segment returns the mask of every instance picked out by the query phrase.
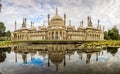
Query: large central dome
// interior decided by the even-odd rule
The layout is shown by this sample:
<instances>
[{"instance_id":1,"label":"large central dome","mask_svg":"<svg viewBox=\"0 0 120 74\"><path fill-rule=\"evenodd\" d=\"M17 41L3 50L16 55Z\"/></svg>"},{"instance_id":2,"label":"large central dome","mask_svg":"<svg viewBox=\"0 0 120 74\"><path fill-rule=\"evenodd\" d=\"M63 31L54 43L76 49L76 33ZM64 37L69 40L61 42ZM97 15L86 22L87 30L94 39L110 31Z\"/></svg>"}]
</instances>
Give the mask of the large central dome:
<instances>
[{"instance_id":1,"label":"large central dome","mask_svg":"<svg viewBox=\"0 0 120 74\"><path fill-rule=\"evenodd\" d=\"M55 16L52 17L50 23L51 28L53 25L53 27L57 26L58 27L63 26L61 27L65 26L64 23L64 21L62 17L58 15L58 12L56 7L56 12Z\"/></svg>"},{"instance_id":2,"label":"large central dome","mask_svg":"<svg viewBox=\"0 0 120 74\"><path fill-rule=\"evenodd\" d=\"M58 12L56 7L56 15L50 20L53 21L57 21L58 20L63 21L62 17L58 15Z\"/></svg>"},{"instance_id":3,"label":"large central dome","mask_svg":"<svg viewBox=\"0 0 120 74\"><path fill-rule=\"evenodd\" d=\"M57 14L50 20L52 21L59 20L63 21L62 17Z\"/></svg>"}]
</instances>

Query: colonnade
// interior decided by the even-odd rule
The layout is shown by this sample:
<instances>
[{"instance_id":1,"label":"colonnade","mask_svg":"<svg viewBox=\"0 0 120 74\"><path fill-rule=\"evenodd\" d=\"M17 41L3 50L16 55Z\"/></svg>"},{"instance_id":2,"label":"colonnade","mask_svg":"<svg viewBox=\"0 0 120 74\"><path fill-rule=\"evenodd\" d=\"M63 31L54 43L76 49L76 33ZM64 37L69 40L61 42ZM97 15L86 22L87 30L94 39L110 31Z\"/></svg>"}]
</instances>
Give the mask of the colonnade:
<instances>
[{"instance_id":1,"label":"colonnade","mask_svg":"<svg viewBox=\"0 0 120 74\"><path fill-rule=\"evenodd\" d=\"M24 33L22 34L15 34L14 36L14 40L29 40L29 38L28 34Z\"/></svg>"},{"instance_id":2,"label":"colonnade","mask_svg":"<svg viewBox=\"0 0 120 74\"><path fill-rule=\"evenodd\" d=\"M49 31L48 34L48 39L57 40L62 40L66 39L66 32L62 31Z\"/></svg>"},{"instance_id":3,"label":"colonnade","mask_svg":"<svg viewBox=\"0 0 120 74\"><path fill-rule=\"evenodd\" d=\"M86 32L86 39L84 40L100 40L100 35L102 34L91 33L87 34Z\"/></svg>"}]
</instances>

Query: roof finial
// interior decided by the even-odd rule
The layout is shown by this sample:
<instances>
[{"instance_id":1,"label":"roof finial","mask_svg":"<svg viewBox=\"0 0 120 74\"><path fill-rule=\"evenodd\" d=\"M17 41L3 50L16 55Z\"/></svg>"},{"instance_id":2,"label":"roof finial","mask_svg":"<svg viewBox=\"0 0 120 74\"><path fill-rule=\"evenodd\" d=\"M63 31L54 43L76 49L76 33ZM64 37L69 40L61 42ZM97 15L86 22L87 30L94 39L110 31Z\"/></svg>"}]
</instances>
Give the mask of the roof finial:
<instances>
[{"instance_id":1,"label":"roof finial","mask_svg":"<svg viewBox=\"0 0 120 74\"><path fill-rule=\"evenodd\" d=\"M56 6L56 15L58 15L58 10Z\"/></svg>"}]
</instances>

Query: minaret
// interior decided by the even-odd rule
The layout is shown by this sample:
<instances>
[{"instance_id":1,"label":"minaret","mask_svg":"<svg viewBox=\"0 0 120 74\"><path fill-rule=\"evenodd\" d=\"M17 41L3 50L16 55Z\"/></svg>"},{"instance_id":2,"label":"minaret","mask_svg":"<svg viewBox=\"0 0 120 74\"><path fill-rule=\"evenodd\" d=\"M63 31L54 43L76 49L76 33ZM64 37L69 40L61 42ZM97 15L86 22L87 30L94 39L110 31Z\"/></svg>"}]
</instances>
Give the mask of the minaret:
<instances>
[{"instance_id":1,"label":"minaret","mask_svg":"<svg viewBox=\"0 0 120 74\"><path fill-rule=\"evenodd\" d=\"M25 17L25 26L26 28L27 19Z\"/></svg>"},{"instance_id":2,"label":"minaret","mask_svg":"<svg viewBox=\"0 0 120 74\"><path fill-rule=\"evenodd\" d=\"M90 21L89 15L87 18L88 22L88 27L89 25L89 19Z\"/></svg>"},{"instance_id":3,"label":"minaret","mask_svg":"<svg viewBox=\"0 0 120 74\"><path fill-rule=\"evenodd\" d=\"M83 27L83 21L80 22L80 27Z\"/></svg>"},{"instance_id":4,"label":"minaret","mask_svg":"<svg viewBox=\"0 0 120 74\"><path fill-rule=\"evenodd\" d=\"M99 25L100 21L98 18L98 24L97 28L99 29L100 23Z\"/></svg>"},{"instance_id":5,"label":"minaret","mask_svg":"<svg viewBox=\"0 0 120 74\"><path fill-rule=\"evenodd\" d=\"M100 26L100 31L101 29L101 24Z\"/></svg>"},{"instance_id":6,"label":"minaret","mask_svg":"<svg viewBox=\"0 0 120 74\"><path fill-rule=\"evenodd\" d=\"M1 6L2 8L1 0L0 1L0 13L1 11Z\"/></svg>"},{"instance_id":7,"label":"minaret","mask_svg":"<svg viewBox=\"0 0 120 74\"><path fill-rule=\"evenodd\" d=\"M90 18L90 26L92 27L91 15Z\"/></svg>"},{"instance_id":8,"label":"minaret","mask_svg":"<svg viewBox=\"0 0 120 74\"><path fill-rule=\"evenodd\" d=\"M88 16L88 27L92 27L92 25L91 16Z\"/></svg>"},{"instance_id":9,"label":"minaret","mask_svg":"<svg viewBox=\"0 0 120 74\"><path fill-rule=\"evenodd\" d=\"M26 18L23 18L23 21L22 28L26 28L26 24L27 20Z\"/></svg>"},{"instance_id":10,"label":"minaret","mask_svg":"<svg viewBox=\"0 0 120 74\"><path fill-rule=\"evenodd\" d=\"M17 23L15 20L15 32L17 28L16 29L17 25L16 27Z\"/></svg>"},{"instance_id":11,"label":"minaret","mask_svg":"<svg viewBox=\"0 0 120 74\"><path fill-rule=\"evenodd\" d=\"M103 25L103 33L105 28Z\"/></svg>"},{"instance_id":12,"label":"minaret","mask_svg":"<svg viewBox=\"0 0 120 74\"><path fill-rule=\"evenodd\" d=\"M31 29L32 27L32 21L31 23Z\"/></svg>"},{"instance_id":13,"label":"minaret","mask_svg":"<svg viewBox=\"0 0 120 74\"><path fill-rule=\"evenodd\" d=\"M58 15L58 9L56 7L56 15Z\"/></svg>"},{"instance_id":14,"label":"minaret","mask_svg":"<svg viewBox=\"0 0 120 74\"><path fill-rule=\"evenodd\" d=\"M50 25L50 15L48 13L48 25Z\"/></svg>"},{"instance_id":15,"label":"minaret","mask_svg":"<svg viewBox=\"0 0 120 74\"><path fill-rule=\"evenodd\" d=\"M64 25L66 25L66 14L64 14Z\"/></svg>"}]
</instances>

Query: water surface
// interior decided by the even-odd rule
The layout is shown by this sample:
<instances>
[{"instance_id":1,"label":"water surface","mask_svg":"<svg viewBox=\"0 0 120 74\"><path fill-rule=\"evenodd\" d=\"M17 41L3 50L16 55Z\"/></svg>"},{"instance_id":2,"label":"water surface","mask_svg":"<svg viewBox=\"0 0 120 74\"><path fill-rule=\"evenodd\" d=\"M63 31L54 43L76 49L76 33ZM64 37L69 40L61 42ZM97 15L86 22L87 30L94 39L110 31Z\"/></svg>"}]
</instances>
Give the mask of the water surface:
<instances>
[{"instance_id":1,"label":"water surface","mask_svg":"<svg viewBox=\"0 0 120 74\"><path fill-rule=\"evenodd\" d=\"M0 50L0 70L1 74L120 74L120 48L105 48L101 47L97 48L90 48L82 49L78 46L74 44L42 44L40 45L33 45L15 46L11 48L1 49Z\"/></svg>"}]
</instances>

